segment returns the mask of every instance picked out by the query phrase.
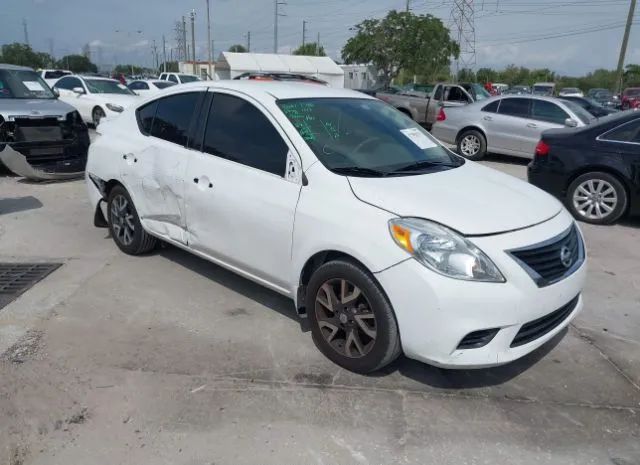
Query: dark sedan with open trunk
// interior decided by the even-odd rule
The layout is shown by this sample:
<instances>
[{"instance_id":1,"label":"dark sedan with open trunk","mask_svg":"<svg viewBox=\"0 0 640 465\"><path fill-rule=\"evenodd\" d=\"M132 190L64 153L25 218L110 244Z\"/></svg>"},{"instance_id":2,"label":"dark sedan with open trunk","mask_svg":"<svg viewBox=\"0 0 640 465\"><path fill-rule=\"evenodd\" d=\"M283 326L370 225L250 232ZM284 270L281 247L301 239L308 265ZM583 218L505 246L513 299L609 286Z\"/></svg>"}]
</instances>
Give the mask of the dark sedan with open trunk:
<instances>
[{"instance_id":1,"label":"dark sedan with open trunk","mask_svg":"<svg viewBox=\"0 0 640 465\"><path fill-rule=\"evenodd\" d=\"M640 111L626 111L601 118L584 127L545 131L536 148L535 157L528 167L528 178L531 183L562 199L576 218L593 224L610 224L626 214L640 215Z\"/></svg>"}]
</instances>

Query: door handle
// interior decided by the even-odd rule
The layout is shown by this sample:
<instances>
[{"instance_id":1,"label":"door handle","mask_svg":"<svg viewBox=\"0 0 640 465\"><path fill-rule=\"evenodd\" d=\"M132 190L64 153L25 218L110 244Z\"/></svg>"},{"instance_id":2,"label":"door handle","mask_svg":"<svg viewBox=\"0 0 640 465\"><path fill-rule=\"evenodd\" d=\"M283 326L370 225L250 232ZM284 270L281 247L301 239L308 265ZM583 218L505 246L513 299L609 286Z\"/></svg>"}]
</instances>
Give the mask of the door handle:
<instances>
[{"instance_id":1,"label":"door handle","mask_svg":"<svg viewBox=\"0 0 640 465\"><path fill-rule=\"evenodd\" d=\"M530 128L538 128L538 126L534 123L528 123L526 126Z\"/></svg>"},{"instance_id":2,"label":"door handle","mask_svg":"<svg viewBox=\"0 0 640 465\"><path fill-rule=\"evenodd\" d=\"M199 178L194 178L193 181L194 183L198 184L199 182Z\"/></svg>"},{"instance_id":3,"label":"door handle","mask_svg":"<svg viewBox=\"0 0 640 465\"><path fill-rule=\"evenodd\" d=\"M483 117L483 119L487 121L492 121L492 117L488 116Z\"/></svg>"},{"instance_id":4,"label":"door handle","mask_svg":"<svg viewBox=\"0 0 640 465\"><path fill-rule=\"evenodd\" d=\"M213 184L211 183L209 183L208 186L209 188L213 188Z\"/></svg>"}]
</instances>

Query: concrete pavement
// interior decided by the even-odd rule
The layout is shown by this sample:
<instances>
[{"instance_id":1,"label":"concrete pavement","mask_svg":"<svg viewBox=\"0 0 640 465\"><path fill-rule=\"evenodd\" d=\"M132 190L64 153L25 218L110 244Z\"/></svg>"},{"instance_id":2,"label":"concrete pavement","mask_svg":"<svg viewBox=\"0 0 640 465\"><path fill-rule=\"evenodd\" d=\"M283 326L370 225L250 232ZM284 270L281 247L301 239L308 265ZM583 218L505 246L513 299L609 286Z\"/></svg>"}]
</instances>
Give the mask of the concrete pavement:
<instances>
[{"instance_id":1,"label":"concrete pavement","mask_svg":"<svg viewBox=\"0 0 640 465\"><path fill-rule=\"evenodd\" d=\"M61 260L65 265L0 312L0 464L185 464L457 464L640 464L640 276L639 221L630 221L611 227L583 226L591 259L585 311L566 332L520 362L491 370L444 371L402 358L385 372L363 377L341 370L321 356L296 319L291 301L178 249L165 248L145 257L129 257L120 253L104 230L93 228L82 182L33 184L0 175L0 261ZM524 163L497 157L485 163L519 177L524 175Z\"/></svg>"}]
</instances>

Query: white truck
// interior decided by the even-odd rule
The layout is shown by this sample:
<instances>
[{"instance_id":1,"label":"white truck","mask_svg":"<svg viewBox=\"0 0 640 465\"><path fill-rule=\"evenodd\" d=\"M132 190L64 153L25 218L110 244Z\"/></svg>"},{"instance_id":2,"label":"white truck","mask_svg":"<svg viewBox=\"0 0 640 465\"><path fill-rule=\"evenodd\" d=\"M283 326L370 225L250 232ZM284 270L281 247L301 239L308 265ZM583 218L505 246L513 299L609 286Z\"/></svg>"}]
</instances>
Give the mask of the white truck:
<instances>
[{"instance_id":1,"label":"white truck","mask_svg":"<svg viewBox=\"0 0 640 465\"><path fill-rule=\"evenodd\" d=\"M197 81L202 80L197 75L184 73L164 72L160 74L159 79L169 81L174 83L179 84Z\"/></svg>"}]
</instances>

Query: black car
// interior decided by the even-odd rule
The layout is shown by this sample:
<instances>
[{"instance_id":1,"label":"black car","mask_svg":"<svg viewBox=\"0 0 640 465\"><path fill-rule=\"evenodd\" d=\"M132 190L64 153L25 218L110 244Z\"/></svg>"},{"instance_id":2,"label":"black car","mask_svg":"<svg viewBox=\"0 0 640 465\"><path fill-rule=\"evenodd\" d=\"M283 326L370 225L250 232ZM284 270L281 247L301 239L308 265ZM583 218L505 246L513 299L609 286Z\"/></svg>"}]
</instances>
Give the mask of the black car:
<instances>
[{"instance_id":1,"label":"black car","mask_svg":"<svg viewBox=\"0 0 640 465\"><path fill-rule=\"evenodd\" d=\"M594 224L610 224L625 214L636 215L640 214L640 111L627 111L607 116L595 121L585 127L548 130L544 132L536 148L534 160L528 165L528 181L564 201L567 207L577 219Z\"/></svg>"},{"instance_id":2,"label":"black car","mask_svg":"<svg viewBox=\"0 0 640 465\"><path fill-rule=\"evenodd\" d=\"M613 108L604 106L592 99L581 97L574 97L568 96L566 97L562 97L562 101L563 100L571 101L579 105L592 115L598 118L617 112L617 110Z\"/></svg>"}]
</instances>

